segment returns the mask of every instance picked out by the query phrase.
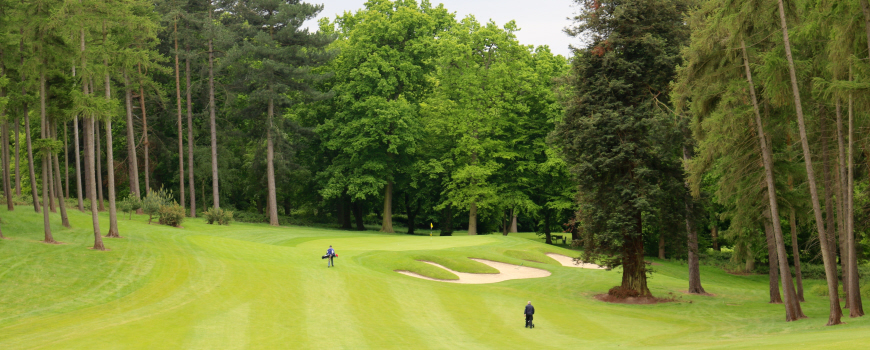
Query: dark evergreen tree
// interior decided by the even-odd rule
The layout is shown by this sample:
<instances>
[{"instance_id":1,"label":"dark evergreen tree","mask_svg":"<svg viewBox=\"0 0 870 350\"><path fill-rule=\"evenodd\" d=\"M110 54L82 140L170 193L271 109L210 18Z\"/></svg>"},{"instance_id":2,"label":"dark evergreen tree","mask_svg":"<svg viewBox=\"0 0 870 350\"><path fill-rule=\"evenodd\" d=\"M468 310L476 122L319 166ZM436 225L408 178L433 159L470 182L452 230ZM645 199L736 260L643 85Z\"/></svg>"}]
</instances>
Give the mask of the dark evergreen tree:
<instances>
[{"instance_id":1,"label":"dark evergreen tree","mask_svg":"<svg viewBox=\"0 0 870 350\"><path fill-rule=\"evenodd\" d=\"M671 117L662 111L659 104L668 104L669 86L680 59L680 48L688 39L688 31L682 17L688 6L687 1L645 0L609 1L575 0L582 8L568 34L583 35L590 42L586 47L575 51L572 88L576 91L563 121L555 127L554 138L578 183L587 258L597 260L607 266L623 266L622 289L630 295L651 296L646 282L649 271L643 258L644 218L669 205L670 194L685 191L680 160L682 135Z\"/></svg>"},{"instance_id":2,"label":"dark evergreen tree","mask_svg":"<svg viewBox=\"0 0 870 350\"><path fill-rule=\"evenodd\" d=\"M324 75L311 73L312 68L324 63L332 56L324 49L331 41L331 37L319 32L311 33L302 27L304 22L315 17L322 9L322 5L314 5L296 0L251 0L237 2L231 11L239 20L236 28L243 41L232 48L228 54L223 66L234 76L234 89L245 96L243 113L253 119L265 119L264 136L266 147L267 205L269 209L270 224L278 226L276 185L274 164L275 138L284 135L283 131L277 128L278 123L274 121L277 108L287 107L303 99L320 97L325 95L311 88L311 83ZM279 118L284 114L277 110Z\"/></svg>"}]
</instances>

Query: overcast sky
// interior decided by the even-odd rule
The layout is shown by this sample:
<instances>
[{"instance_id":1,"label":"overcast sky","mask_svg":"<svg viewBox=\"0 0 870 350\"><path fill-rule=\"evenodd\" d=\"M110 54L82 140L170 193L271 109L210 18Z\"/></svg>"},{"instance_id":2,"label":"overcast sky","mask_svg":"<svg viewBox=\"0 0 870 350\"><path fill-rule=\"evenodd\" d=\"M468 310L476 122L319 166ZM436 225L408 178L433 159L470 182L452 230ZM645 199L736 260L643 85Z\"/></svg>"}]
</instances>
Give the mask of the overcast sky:
<instances>
[{"instance_id":1,"label":"overcast sky","mask_svg":"<svg viewBox=\"0 0 870 350\"><path fill-rule=\"evenodd\" d=\"M455 13L458 20L469 14L473 14L479 22L485 22L491 19L501 26L509 20L515 20L521 30L515 34L522 45L548 45L553 53L570 57L569 44L577 44L576 39L570 37L561 30L571 23L566 19L576 11L572 0L429 0L434 6L441 2L451 12ZM307 0L311 3L324 3L324 9L319 17L327 17L333 19L339 14L349 11L354 12L363 7L365 0ZM310 21L309 28L316 29L317 21Z\"/></svg>"}]
</instances>

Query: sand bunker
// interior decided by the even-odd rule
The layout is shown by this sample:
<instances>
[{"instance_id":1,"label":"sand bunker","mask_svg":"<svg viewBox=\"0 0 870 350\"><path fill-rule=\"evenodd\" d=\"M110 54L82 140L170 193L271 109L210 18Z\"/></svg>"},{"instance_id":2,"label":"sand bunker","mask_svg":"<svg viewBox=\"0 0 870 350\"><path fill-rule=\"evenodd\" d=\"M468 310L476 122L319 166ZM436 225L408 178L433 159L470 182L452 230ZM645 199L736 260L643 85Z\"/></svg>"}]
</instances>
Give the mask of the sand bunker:
<instances>
[{"instance_id":1,"label":"sand bunker","mask_svg":"<svg viewBox=\"0 0 870 350\"><path fill-rule=\"evenodd\" d=\"M408 271L395 271L402 274L414 277L435 281L466 284L478 284L495 283L503 281L516 279L537 278L550 276L550 272L546 270L480 259L471 259L497 269L501 273L491 274L481 274L457 272L437 263L426 261L422 261L424 262L446 270L458 276L459 280L445 280L432 278Z\"/></svg>"},{"instance_id":2,"label":"sand bunker","mask_svg":"<svg viewBox=\"0 0 870 350\"><path fill-rule=\"evenodd\" d=\"M550 253L545 254L557 261L564 266L571 267L583 268L592 269L605 269L605 267L600 266L596 264L588 263L575 263L574 258L560 254Z\"/></svg>"}]
</instances>

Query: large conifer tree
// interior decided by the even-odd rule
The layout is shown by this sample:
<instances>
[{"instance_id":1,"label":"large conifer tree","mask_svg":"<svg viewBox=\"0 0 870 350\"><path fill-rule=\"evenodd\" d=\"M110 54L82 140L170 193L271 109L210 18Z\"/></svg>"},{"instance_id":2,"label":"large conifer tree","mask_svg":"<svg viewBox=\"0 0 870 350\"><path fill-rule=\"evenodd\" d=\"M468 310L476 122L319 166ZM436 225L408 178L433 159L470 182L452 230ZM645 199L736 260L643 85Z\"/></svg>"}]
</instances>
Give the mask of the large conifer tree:
<instances>
[{"instance_id":1,"label":"large conifer tree","mask_svg":"<svg viewBox=\"0 0 870 350\"><path fill-rule=\"evenodd\" d=\"M293 101L288 97L302 92L310 96L319 94L308 85L318 75L311 73L311 68L324 63L330 56L324 49L332 40L320 32L311 33L302 27L304 21L315 17L322 9L322 5L314 5L295 0L250 0L239 1L232 11L241 19L242 24L237 27L245 40L231 49L225 63L236 76L236 90L246 95L247 105L245 112L253 118L265 118L265 132L268 198L270 225L278 225L274 155L275 139L283 134L275 121L276 108L289 106ZM279 117L283 114L278 110Z\"/></svg>"},{"instance_id":2,"label":"large conifer tree","mask_svg":"<svg viewBox=\"0 0 870 350\"><path fill-rule=\"evenodd\" d=\"M643 296L651 295L646 283L648 270L644 262L643 237L644 217L663 205L669 194L684 191L680 163L680 131L656 104L667 101L669 86L680 58L678 51L689 35L682 16L687 4L682 1L648 0L606 1L576 0L584 8L575 19L577 25L567 31L574 36L583 35L590 40L588 46L576 51L573 70L575 97L570 103L564 120L556 128L554 136L578 182L587 244L586 254L608 265L623 267L622 289Z\"/></svg>"}]
</instances>

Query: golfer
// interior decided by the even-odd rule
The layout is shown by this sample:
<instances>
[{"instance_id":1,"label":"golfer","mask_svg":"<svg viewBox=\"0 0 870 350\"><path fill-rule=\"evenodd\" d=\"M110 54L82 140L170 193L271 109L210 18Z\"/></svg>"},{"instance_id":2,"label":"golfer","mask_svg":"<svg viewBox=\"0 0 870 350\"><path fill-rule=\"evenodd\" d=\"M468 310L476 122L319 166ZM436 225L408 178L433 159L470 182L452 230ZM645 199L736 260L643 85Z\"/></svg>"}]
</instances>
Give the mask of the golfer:
<instances>
[{"instance_id":1,"label":"golfer","mask_svg":"<svg viewBox=\"0 0 870 350\"><path fill-rule=\"evenodd\" d=\"M331 245L330 245L326 253L327 257L328 265L329 268L330 266L334 267L334 264L333 259L336 255L335 251Z\"/></svg>"},{"instance_id":2,"label":"golfer","mask_svg":"<svg viewBox=\"0 0 870 350\"><path fill-rule=\"evenodd\" d=\"M525 328L534 328L533 322L533 317L535 310L531 303L531 301L528 301L527 306L526 304L524 313L525 317Z\"/></svg>"}]
</instances>

